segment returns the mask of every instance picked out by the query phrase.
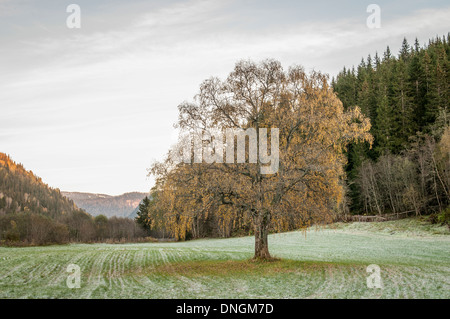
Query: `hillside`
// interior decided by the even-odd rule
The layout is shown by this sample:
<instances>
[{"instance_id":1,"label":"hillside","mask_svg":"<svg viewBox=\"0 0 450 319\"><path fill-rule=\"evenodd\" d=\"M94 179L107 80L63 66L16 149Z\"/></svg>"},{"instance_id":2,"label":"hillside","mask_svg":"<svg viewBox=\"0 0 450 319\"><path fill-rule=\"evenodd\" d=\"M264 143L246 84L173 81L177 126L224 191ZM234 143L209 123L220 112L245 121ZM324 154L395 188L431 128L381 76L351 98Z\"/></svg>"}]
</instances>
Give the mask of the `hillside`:
<instances>
[{"instance_id":1,"label":"hillside","mask_svg":"<svg viewBox=\"0 0 450 319\"><path fill-rule=\"evenodd\" d=\"M20 164L15 163L8 155L0 152L0 245L11 245L28 246L52 244L59 244L71 242L81 242L129 240L129 241L146 236L143 231L132 219L117 217L107 219L101 218L94 218L82 209L78 208L74 201L66 197L57 189L51 188L32 172L27 170ZM105 201L109 200L118 207L128 208L131 212L141 199L138 193L123 194L118 201L114 196L110 198L105 195ZM121 207L117 202L123 203Z\"/></svg>"},{"instance_id":2,"label":"hillside","mask_svg":"<svg viewBox=\"0 0 450 319\"><path fill-rule=\"evenodd\" d=\"M138 204L138 206L126 217L133 219L137 217L138 216L137 214L139 210L139 205L142 201Z\"/></svg>"},{"instance_id":3,"label":"hillside","mask_svg":"<svg viewBox=\"0 0 450 319\"><path fill-rule=\"evenodd\" d=\"M82 208L92 215L96 216L101 214L110 217L114 216L121 217L127 217L131 215L144 197L149 194L137 192L126 193L118 196L112 196L104 194L98 194L74 192L62 192L62 194L75 202L77 206Z\"/></svg>"},{"instance_id":4,"label":"hillside","mask_svg":"<svg viewBox=\"0 0 450 319\"><path fill-rule=\"evenodd\" d=\"M25 169L22 164L17 164L6 154L0 152L0 244L41 245L51 243L64 243L70 240L80 241L88 236L94 237L93 219L90 215L76 206L73 201L63 196L58 189L51 188L32 172Z\"/></svg>"},{"instance_id":5,"label":"hillside","mask_svg":"<svg viewBox=\"0 0 450 319\"><path fill-rule=\"evenodd\" d=\"M0 152L0 214L16 213L23 212L30 212L47 216L51 218L55 218L73 212L81 212L81 210L75 205L73 201L63 196L58 189L51 188L38 177L34 175L32 171L27 171L22 164L17 164L6 154Z\"/></svg>"}]
</instances>

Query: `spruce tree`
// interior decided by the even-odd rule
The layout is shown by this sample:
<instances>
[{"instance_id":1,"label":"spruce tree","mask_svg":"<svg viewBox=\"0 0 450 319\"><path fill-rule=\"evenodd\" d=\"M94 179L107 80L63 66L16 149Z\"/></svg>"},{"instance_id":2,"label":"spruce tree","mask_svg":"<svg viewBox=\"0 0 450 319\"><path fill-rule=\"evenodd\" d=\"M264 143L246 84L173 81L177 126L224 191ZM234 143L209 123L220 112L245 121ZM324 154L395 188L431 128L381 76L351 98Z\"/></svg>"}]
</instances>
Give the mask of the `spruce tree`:
<instances>
[{"instance_id":1,"label":"spruce tree","mask_svg":"<svg viewBox=\"0 0 450 319\"><path fill-rule=\"evenodd\" d=\"M413 114L414 130L416 131L420 131L423 125L423 121L425 114L426 99L427 89L427 81L425 71L423 65L423 54L418 51L414 55L411 59L408 68L408 75L409 79L408 84L408 94L411 98L411 100L414 116Z\"/></svg>"},{"instance_id":2,"label":"spruce tree","mask_svg":"<svg viewBox=\"0 0 450 319\"><path fill-rule=\"evenodd\" d=\"M148 217L150 202L150 201L147 195L139 205L137 215L135 219L137 223L141 225L144 229L149 229L150 225Z\"/></svg>"},{"instance_id":3,"label":"spruce tree","mask_svg":"<svg viewBox=\"0 0 450 319\"><path fill-rule=\"evenodd\" d=\"M408 42L406 38L404 38L402 44L399 54L399 58L403 59L403 61L407 62L410 54L410 47Z\"/></svg>"},{"instance_id":4,"label":"spruce tree","mask_svg":"<svg viewBox=\"0 0 450 319\"><path fill-rule=\"evenodd\" d=\"M414 130L413 125L414 110L411 102L411 98L408 93L408 81L407 64L401 57L394 63L392 73L393 81L392 92L393 114L394 134L391 146L394 153L397 153L406 148L407 148L409 137Z\"/></svg>"}]
</instances>

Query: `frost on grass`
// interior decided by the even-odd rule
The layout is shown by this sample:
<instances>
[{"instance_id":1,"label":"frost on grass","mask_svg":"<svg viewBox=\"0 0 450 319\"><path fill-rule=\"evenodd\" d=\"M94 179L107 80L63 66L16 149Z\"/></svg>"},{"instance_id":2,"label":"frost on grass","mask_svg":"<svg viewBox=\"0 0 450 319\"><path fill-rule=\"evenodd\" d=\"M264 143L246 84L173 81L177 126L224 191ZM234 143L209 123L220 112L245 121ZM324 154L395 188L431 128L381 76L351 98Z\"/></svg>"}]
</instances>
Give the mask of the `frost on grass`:
<instances>
[{"instance_id":1,"label":"frost on grass","mask_svg":"<svg viewBox=\"0 0 450 319\"><path fill-rule=\"evenodd\" d=\"M388 223L356 223L299 232L293 232L270 235L269 244L272 255L281 259L271 263L252 262L254 238L248 237L226 239L198 240L187 242L108 245L104 244L14 248L0 247L0 298L443 298L450 299L450 236L435 233L435 228L420 224L419 220L407 220ZM366 284L366 267L371 264L380 265L384 289L369 289ZM81 289L69 289L66 285L66 266L73 263L81 267Z\"/></svg>"}]
</instances>

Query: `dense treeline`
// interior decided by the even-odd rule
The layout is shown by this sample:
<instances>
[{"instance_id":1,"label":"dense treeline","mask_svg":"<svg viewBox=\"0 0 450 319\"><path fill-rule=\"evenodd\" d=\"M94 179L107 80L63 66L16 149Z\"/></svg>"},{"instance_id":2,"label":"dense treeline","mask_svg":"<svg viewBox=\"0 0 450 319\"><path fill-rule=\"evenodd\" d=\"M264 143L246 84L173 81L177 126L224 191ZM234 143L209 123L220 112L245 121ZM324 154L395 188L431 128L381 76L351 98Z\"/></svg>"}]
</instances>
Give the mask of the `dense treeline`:
<instances>
[{"instance_id":1,"label":"dense treeline","mask_svg":"<svg viewBox=\"0 0 450 319\"><path fill-rule=\"evenodd\" d=\"M120 217L115 217L108 218L102 214L95 217L95 218L83 212L75 211L66 215L53 219L45 215L28 212L20 212L4 214L0 214L0 244L7 245L34 245L63 244L73 242L91 243L96 242L133 242L146 240L147 232L132 219Z\"/></svg>"},{"instance_id":2,"label":"dense treeline","mask_svg":"<svg viewBox=\"0 0 450 319\"><path fill-rule=\"evenodd\" d=\"M72 201L61 195L59 190L50 188L31 172L26 171L21 164L17 164L7 155L0 153L0 244L23 245L39 245L57 243L107 241L132 241L139 240L148 234L131 219L115 217L107 218L102 215L93 217L77 207Z\"/></svg>"},{"instance_id":3,"label":"dense treeline","mask_svg":"<svg viewBox=\"0 0 450 319\"><path fill-rule=\"evenodd\" d=\"M359 105L364 114L371 119L374 142L373 149L363 145L351 145L348 154L348 164L347 168L351 211L355 213L378 214L389 212L413 211L417 214L440 212L449 205L450 178L450 165L449 158L450 146L449 135L450 111L449 107L450 95L449 85L450 81L450 34L446 37L431 39L427 46L421 47L417 39L411 47L405 38L398 56L394 56L388 47L381 58L377 53L373 58L369 55L367 59L361 61L357 68L343 69L332 82L332 86L346 109Z\"/></svg>"}]
</instances>

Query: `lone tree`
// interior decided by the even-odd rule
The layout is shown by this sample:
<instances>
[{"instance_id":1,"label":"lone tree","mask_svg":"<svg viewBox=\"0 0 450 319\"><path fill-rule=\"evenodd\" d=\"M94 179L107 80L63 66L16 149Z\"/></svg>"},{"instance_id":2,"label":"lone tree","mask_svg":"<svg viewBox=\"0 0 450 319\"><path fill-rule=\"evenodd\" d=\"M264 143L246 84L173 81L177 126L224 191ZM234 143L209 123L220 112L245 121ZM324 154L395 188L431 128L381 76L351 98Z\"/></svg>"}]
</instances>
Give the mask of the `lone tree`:
<instances>
[{"instance_id":1,"label":"lone tree","mask_svg":"<svg viewBox=\"0 0 450 319\"><path fill-rule=\"evenodd\" d=\"M344 152L350 142L373 142L370 133L370 121L362 115L358 106L345 113L341 102L328 85L328 76L317 72L306 74L301 66L292 66L286 72L276 60L266 60L259 63L248 61L239 61L226 80L211 78L203 82L193 102L179 105L179 119L177 125L181 132L179 143L172 148L163 162L155 163L149 171L156 176L156 186L159 196L157 204L164 212L164 223L178 239L184 239L187 232L196 233L201 222L212 212L220 217L224 227L229 220L244 219L252 221L255 238L255 259L269 259L268 236L270 227L281 230L332 221L344 196L345 163L346 159ZM225 132L230 129L240 132L230 140ZM245 152L235 144L243 135ZM191 161L178 162L174 160L174 154L186 158ZM275 170L268 170L268 159L272 160ZM192 142L192 133L199 138L200 143ZM226 148L226 161L220 148L221 144ZM271 143L270 157L266 146ZM252 143L252 137L256 137L257 143ZM198 154L204 155L199 161ZM244 153L245 161L241 161ZM226 140L219 137L227 136Z\"/></svg>"}]
</instances>

